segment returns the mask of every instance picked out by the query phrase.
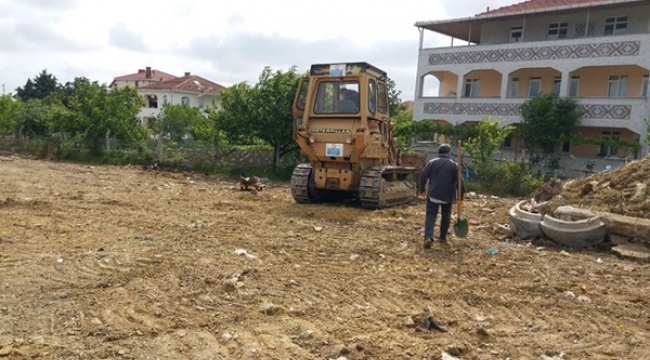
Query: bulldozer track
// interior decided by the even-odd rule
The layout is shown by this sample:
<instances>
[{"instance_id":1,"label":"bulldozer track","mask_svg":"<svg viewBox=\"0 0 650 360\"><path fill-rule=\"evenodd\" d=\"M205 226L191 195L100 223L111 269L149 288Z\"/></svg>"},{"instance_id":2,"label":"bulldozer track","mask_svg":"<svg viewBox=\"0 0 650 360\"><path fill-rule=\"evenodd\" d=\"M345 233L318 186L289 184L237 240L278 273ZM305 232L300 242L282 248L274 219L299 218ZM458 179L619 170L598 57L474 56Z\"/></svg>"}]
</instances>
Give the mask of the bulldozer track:
<instances>
[{"instance_id":1,"label":"bulldozer track","mask_svg":"<svg viewBox=\"0 0 650 360\"><path fill-rule=\"evenodd\" d=\"M417 199L416 179L406 180L398 180L390 181L385 178L395 177L399 174L416 174L418 170L414 167L396 166L372 167L364 171L362 175L358 191L359 199L362 207L368 209L382 209L411 203ZM310 189L310 178L312 171L312 166L308 163L303 163L296 166L292 174L290 186L293 199L299 204L318 203L325 200L323 190L317 189Z\"/></svg>"},{"instance_id":2,"label":"bulldozer track","mask_svg":"<svg viewBox=\"0 0 650 360\"><path fill-rule=\"evenodd\" d=\"M298 203L311 203L312 199L309 193L309 185L310 177L312 170L311 164L306 163L302 163L297 165L292 174L290 183L291 193L294 200Z\"/></svg>"},{"instance_id":3,"label":"bulldozer track","mask_svg":"<svg viewBox=\"0 0 650 360\"><path fill-rule=\"evenodd\" d=\"M415 180L403 180L389 181L384 178L385 175L391 175L400 173L405 174L414 174L418 171L416 168L397 166L388 166L384 167L376 167L365 170L362 175L359 190L359 196L362 207L369 209L382 209L411 203L417 199L417 185ZM390 187L393 183L403 185L398 191L392 192ZM408 182L412 183L409 191Z\"/></svg>"}]
</instances>

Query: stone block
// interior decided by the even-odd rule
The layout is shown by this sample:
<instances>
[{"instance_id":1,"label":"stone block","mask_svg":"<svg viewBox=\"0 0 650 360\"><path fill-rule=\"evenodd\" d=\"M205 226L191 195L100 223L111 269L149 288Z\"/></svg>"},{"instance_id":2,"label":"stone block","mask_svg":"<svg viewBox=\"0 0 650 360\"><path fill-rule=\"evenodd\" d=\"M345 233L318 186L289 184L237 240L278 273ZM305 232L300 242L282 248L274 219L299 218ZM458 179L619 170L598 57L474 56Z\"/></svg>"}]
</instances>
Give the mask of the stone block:
<instances>
[{"instance_id":1,"label":"stone block","mask_svg":"<svg viewBox=\"0 0 650 360\"><path fill-rule=\"evenodd\" d=\"M614 234L636 239L641 242L648 243L650 244L650 220L605 212L596 211L596 213L607 226L609 234Z\"/></svg>"}]
</instances>

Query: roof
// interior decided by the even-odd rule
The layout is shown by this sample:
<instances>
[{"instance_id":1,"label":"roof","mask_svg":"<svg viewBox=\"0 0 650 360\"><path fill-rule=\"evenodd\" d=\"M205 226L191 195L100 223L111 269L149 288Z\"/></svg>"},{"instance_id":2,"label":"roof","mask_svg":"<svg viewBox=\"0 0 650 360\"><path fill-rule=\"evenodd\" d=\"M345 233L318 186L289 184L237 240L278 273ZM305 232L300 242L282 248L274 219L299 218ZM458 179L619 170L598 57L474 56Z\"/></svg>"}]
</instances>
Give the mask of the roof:
<instances>
[{"instance_id":1,"label":"roof","mask_svg":"<svg viewBox=\"0 0 650 360\"><path fill-rule=\"evenodd\" d=\"M414 108L414 101L410 100L408 100L401 103L407 110L413 110Z\"/></svg>"},{"instance_id":2,"label":"roof","mask_svg":"<svg viewBox=\"0 0 650 360\"><path fill-rule=\"evenodd\" d=\"M140 90L165 90L194 93L200 93L218 95L226 87L196 75L189 75L164 81L155 81L148 85L139 87Z\"/></svg>"},{"instance_id":3,"label":"roof","mask_svg":"<svg viewBox=\"0 0 650 360\"><path fill-rule=\"evenodd\" d=\"M452 19L416 22L414 26L433 31L456 38L474 43L480 43L481 26L484 21L510 17L526 15L568 11L596 7L618 7L627 6L632 3L650 3L650 0L529 0L483 12L470 17Z\"/></svg>"},{"instance_id":4,"label":"roof","mask_svg":"<svg viewBox=\"0 0 650 360\"><path fill-rule=\"evenodd\" d=\"M522 13L543 12L562 9L577 8L587 6L595 6L610 3L618 3L622 1L602 0L531 0L505 6L475 15L479 17L507 15L513 15Z\"/></svg>"},{"instance_id":5,"label":"roof","mask_svg":"<svg viewBox=\"0 0 650 360\"><path fill-rule=\"evenodd\" d=\"M147 79L146 75L146 71L143 70L136 73L115 77L113 81L128 81L151 80L159 80L162 78L163 81L178 78L175 76L170 74L156 69L151 69L151 78Z\"/></svg>"}]
</instances>

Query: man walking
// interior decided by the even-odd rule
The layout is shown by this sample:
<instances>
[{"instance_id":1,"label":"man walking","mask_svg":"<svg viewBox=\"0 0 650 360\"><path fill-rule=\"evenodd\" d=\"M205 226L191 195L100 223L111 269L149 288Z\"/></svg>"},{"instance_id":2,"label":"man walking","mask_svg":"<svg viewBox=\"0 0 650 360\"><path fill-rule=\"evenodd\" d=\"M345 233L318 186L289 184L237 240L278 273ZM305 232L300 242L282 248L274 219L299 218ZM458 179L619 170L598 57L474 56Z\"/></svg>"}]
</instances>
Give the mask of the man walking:
<instances>
[{"instance_id":1,"label":"man walking","mask_svg":"<svg viewBox=\"0 0 650 360\"><path fill-rule=\"evenodd\" d=\"M427 183L428 181L428 190L426 194L427 199L424 238L424 249L430 248L433 242L433 238L434 228L439 209L441 210L440 239L441 243L446 243L447 234L450 226L452 205L457 201L457 192L458 182L461 181L461 192L459 201L462 206L465 190L464 183L458 176L458 165L454 160L450 158L451 147L446 144L442 144L438 150L439 156L429 161L420 175L418 188L419 194L424 195Z\"/></svg>"}]
</instances>

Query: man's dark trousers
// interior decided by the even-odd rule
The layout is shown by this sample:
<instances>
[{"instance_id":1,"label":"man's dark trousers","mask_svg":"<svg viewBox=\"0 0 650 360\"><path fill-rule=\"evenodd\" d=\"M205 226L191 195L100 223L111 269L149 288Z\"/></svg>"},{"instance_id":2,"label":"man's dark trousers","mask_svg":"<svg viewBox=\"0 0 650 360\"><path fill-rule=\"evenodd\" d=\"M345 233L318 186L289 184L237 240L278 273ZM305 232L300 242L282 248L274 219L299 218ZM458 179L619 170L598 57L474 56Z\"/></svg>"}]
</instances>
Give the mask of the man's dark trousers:
<instances>
[{"instance_id":1,"label":"man's dark trousers","mask_svg":"<svg viewBox=\"0 0 650 360\"><path fill-rule=\"evenodd\" d=\"M440 239L445 240L450 226L451 220L452 203L443 204L435 203L427 198L426 212L425 227L425 239L433 239L434 228L438 213L439 207L441 211Z\"/></svg>"}]
</instances>

